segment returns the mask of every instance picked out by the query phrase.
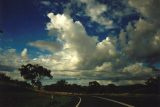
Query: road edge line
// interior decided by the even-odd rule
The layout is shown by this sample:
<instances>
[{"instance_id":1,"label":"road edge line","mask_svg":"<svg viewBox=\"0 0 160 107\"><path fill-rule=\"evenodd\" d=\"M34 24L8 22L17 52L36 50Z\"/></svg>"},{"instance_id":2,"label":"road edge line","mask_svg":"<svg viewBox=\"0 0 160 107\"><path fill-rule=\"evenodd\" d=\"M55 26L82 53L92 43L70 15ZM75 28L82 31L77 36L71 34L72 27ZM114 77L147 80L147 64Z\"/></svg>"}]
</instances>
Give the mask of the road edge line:
<instances>
[{"instance_id":1,"label":"road edge line","mask_svg":"<svg viewBox=\"0 0 160 107\"><path fill-rule=\"evenodd\" d=\"M115 100L102 97L94 96L93 97L101 99L110 101L116 103L123 105L127 107L136 107L132 105L131 105L121 102Z\"/></svg>"},{"instance_id":2,"label":"road edge line","mask_svg":"<svg viewBox=\"0 0 160 107\"><path fill-rule=\"evenodd\" d=\"M77 97L79 98L79 101L76 105L76 107L80 107L79 106L81 102L81 97Z\"/></svg>"}]
</instances>

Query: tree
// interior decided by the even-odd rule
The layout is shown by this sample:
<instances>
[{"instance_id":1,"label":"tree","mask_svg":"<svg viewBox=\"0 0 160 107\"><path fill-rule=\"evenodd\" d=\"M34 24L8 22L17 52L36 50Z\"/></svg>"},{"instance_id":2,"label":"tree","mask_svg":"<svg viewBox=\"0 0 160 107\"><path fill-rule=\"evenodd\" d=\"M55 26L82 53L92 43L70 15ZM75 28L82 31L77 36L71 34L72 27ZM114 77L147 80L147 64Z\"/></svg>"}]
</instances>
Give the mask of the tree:
<instances>
[{"instance_id":1,"label":"tree","mask_svg":"<svg viewBox=\"0 0 160 107\"><path fill-rule=\"evenodd\" d=\"M152 87L160 87L160 76L155 77L153 78L154 77L149 78L146 82L146 85Z\"/></svg>"},{"instance_id":2,"label":"tree","mask_svg":"<svg viewBox=\"0 0 160 107\"><path fill-rule=\"evenodd\" d=\"M147 87L148 85L149 90L155 93L160 93L159 88L160 90L160 76L156 76L158 77L153 77L149 78L146 82Z\"/></svg>"},{"instance_id":3,"label":"tree","mask_svg":"<svg viewBox=\"0 0 160 107\"><path fill-rule=\"evenodd\" d=\"M100 87L102 86L96 81L92 81L90 82L89 83L88 92L91 93L99 93L101 91Z\"/></svg>"},{"instance_id":4,"label":"tree","mask_svg":"<svg viewBox=\"0 0 160 107\"><path fill-rule=\"evenodd\" d=\"M65 80L60 80L58 81L57 81L56 85L59 86L65 86L69 83Z\"/></svg>"},{"instance_id":5,"label":"tree","mask_svg":"<svg viewBox=\"0 0 160 107\"><path fill-rule=\"evenodd\" d=\"M23 65L17 70L19 70L22 77L26 80L32 81L31 82L33 86L38 86L36 87L41 88L42 84L41 83L41 79L44 79L42 78L47 77L52 78L51 71L45 68L44 67L37 64L33 65L34 64L26 64L28 65Z\"/></svg>"},{"instance_id":6,"label":"tree","mask_svg":"<svg viewBox=\"0 0 160 107\"><path fill-rule=\"evenodd\" d=\"M99 87L101 85L96 81L91 81L90 83L89 81L89 86L94 87Z\"/></svg>"},{"instance_id":7,"label":"tree","mask_svg":"<svg viewBox=\"0 0 160 107\"><path fill-rule=\"evenodd\" d=\"M7 81L11 80L11 78L7 76L5 75L7 74L1 73L0 74L0 80L3 81Z\"/></svg>"}]
</instances>

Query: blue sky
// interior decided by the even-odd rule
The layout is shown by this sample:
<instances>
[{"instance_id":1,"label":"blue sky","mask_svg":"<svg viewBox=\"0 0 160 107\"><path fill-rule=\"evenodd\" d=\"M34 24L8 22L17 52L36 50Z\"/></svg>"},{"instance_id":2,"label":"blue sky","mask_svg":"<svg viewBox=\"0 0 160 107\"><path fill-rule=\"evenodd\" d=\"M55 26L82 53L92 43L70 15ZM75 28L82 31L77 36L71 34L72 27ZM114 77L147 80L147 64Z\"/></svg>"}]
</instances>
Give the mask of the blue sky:
<instances>
[{"instance_id":1,"label":"blue sky","mask_svg":"<svg viewBox=\"0 0 160 107\"><path fill-rule=\"evenodd\" d=\"M47 12L54 12L55 14L62 13L65 11L65 7L67 7L62 3L68 3L68 4L72 3L68 0L54 1L29 0L25 1L19 0L12 1L8 0L4 0L3 2L2 0L2 8L1 27L2 31L3 29L4 35L3 33L3 38L1 41L1 47L4 48L16 48L17 52L21 52L22 51L24 47L30 48L31 53L37 53L33 51L38 51L37 49L30 47L26 44L31 41L34 41L38 39L47 40L51 40L49 39L51 38L47 37L49 31L45 30L47 21L49 21L48 17L47 16ZM107 2L103 1L100 2L107 4L109 4L111 9L110 9L108 13L104 11L104 16L106 16L112 18L115 20L114 27L110 27L105 29L105 26L99 24L90 20L90 17L86 16L84 13L83 5L81 6L75 6L78 4L74 3L71 4L74 4L69 7L74 9L72 9L71 17L76 21L76 20L80 20L83 25L84 25L86 30L89 35L94 35L98 36L99 40L103 40L107 35L112 34L116 36L120 31L121 29L126 27L129 21L139 20L139 15L134 10L130 9L131 13L129 13L129 15L118 17L112 16L109 14L113 12L112 8L116 9L120 9L124 10L125 9L124 4L119 1L112 1L108 0ZM44 3L48 3L46 2L51 3L48 5ZM77 15L78 13L82 13L81 15ZM35 55L31 54L30 56L32 57ZM117 3L116 5L113 3ZM102 30L97 30L100 29Z\"/></svg>"},{"instance_id":2,"label":"blue sky","mask_svg":"<svg viewBox=\"0 0 160 107\"><path fill-rule=\"evenodd\" d=\"M142 82L147 78L151 76L157 75L157 71L154 71L154 67L158 68L159 66L160 32L159 25L160 12L156 11L159 7L160 2L157 0L148 0L145 4L143 0L68 0L1 0L0 29L2 31L0 35L0 71L5 72L9 75L13 76L17 72L16 70L20 65L28 63L38 63L52 70L58 79L62 79L66 76L70 81L70 78L79 78L81 81L86 80L102 80L104 85L106 81L115 82L115 80L128 81L128 83ZM13 57L15 59L9 59L9 57ZM7 72L6 67L10 68Z\"/></svg>"},{"instance_id":3,"label":"blue sky","mask_svg":"<svg viewBox=\"0 0 160 107\"><path fill-rule=\"evenodd\" d=\"M31 0L24 0L26 1L18 0L12 1L8 0L4 0L3 2L2 0L2 21L0 26L4 33L3 34L3 38L1 41L1 47L4 48L16 48L18 52L20 52L24 49L23 48L27 46L27 42L36 40L37 38L42 39L46 39L47 32L45 29L45 25L46 17L43 16L43 13L41 13L37 5Z\"/></svg>"}]
</instances>

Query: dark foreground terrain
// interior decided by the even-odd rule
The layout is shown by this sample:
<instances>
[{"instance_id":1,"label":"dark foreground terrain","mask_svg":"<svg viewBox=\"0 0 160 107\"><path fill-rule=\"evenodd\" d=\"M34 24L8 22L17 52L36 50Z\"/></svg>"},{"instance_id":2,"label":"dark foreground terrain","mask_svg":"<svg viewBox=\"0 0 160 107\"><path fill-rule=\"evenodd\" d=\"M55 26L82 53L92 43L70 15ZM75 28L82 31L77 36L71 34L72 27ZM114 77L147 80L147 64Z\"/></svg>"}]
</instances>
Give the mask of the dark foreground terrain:
<instances>
[{"instance_id":1,"label":"dark foreground terrain","mask_svg":"<svg viewBox=\"0 0 160 107\"><path fill-rule=\"evenodd\" d=\"M126 107L119 104L112 102L104 100L90 96L82 96L81 98L81 102L79 106L80 107Z\"/></svg>"},{"instance_id":2,"label":"dark foreground terrain","mask_svg":"<svg viewBox=\"0 0 160 107\"><path fill-rule=\"evenodd\" d=\"M128 104L133 105L136 107L160 107L160 95L150 94L151 95L143 94L124 94L118 95L114 94L116 95L105 95L104 97L104 95L100 97L103 97L116 100L122 102L124 102Z\"/></svg>"},{"instance_id":3,"label":"dark foreground terrain","mask_svg":"<svg viewBox=\"0 0 160 107\"><path fill-rule=\"evenodd\" d=\"M110 101L104 99L96 98L99 97L115 100L129 105L133 105L135 107L160 107L160 96L158 95L153 94L147 95L143 94L119 94L99 95L76 95L58 94L48 93L44 91L42 93L41 91L37 92L30 89L23 88L13 84L8 83L0 82L0 107L126 107L126 106ZM53 101L51 98L52 94L53 96Z\"/></svg>"},{"instance_id":4,"label":"dark foreground terrain","mask_svg":"<svg viewBox=\"0 0 160 107\"><path fill-rule=\"evenodd\" d=\"M160 96L156 95L145 95L139 94L135 95L137 94L132 95L128 94L114 94L110 95L93 95L85 96L87 95L80 96L81 98L81 102L79 106L79 107L160 107ZM105 99L108 99L120 102L120 103L118 103L107 100ZM122 103L124 103L124 106L123 104L119 104ZM98 98L99 97L101 98ZM126 106L125 105L126 103Z\"/></svg>"},{"instance_id":5,"label":"dark foreground terrain","mask_svg":"<svg viewBox=\"0 0 160 107\"><path fill-rule=\"evenodd\" d=\"M74 107L76 104L78 100L78 98L76 97L65 95L59 95L48 94L39 92L35 92L35 91L19 87L13 84L4 83L0 83L0 107ZM51 97L53 95L53 99L52 101Z\"/></svg>"}]
</instances>

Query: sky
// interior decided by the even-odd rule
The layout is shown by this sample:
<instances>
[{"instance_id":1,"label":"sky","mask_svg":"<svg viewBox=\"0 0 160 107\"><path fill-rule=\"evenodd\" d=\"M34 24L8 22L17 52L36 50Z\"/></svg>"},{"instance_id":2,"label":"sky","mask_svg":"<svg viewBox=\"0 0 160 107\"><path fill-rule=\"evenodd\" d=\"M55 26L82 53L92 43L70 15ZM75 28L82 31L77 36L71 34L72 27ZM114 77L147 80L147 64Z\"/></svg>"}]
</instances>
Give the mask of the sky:
<instances>
[{"instance_id":1,"label":"sky","mask_svg":"<svg viewBox=\"0 0 160 107\"><path fill-rule=\"evenodd\" d=\"M29 63L42 65L52 71L53 78L52 80L44 79L43 83L48 84L55 83L57 80L64 79L71 83L75 83L83 85L87 85L89 81L95 80L104 85L112 83L119 85L142 83L148 78L159 75L160 63L160 21L159 23L160 15L160 0L0 0L0 72L4 72L13 79L23 80L20 74L17 70L21 65Z\"/></svg>"}]
</instances>

